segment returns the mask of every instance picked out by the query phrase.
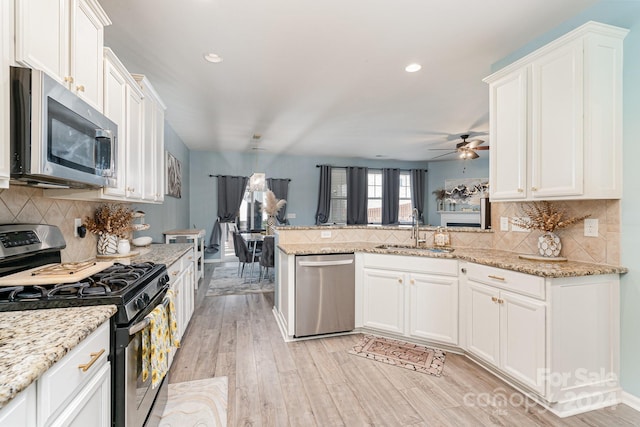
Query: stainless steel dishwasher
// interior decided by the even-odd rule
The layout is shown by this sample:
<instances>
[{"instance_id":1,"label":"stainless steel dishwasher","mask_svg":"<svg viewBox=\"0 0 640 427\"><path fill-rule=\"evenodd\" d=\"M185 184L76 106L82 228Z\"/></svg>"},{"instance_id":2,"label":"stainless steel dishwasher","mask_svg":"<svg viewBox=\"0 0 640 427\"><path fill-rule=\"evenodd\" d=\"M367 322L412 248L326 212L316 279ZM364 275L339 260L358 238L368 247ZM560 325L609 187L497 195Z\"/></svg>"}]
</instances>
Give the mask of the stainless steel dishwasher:
<instances>
[{"instance_id":1,"label":"stainless steel dishwasher","mask_svg":"<svg viewBox=\"0 0 640 427\"><path fill-rule=\"evenodd\" d=\"M355 326L355 263L353 254L333 254L323 255L296 256L295 299L295 336L298 337L348 331L353 330Z\"/></svg>"}]
</instances>

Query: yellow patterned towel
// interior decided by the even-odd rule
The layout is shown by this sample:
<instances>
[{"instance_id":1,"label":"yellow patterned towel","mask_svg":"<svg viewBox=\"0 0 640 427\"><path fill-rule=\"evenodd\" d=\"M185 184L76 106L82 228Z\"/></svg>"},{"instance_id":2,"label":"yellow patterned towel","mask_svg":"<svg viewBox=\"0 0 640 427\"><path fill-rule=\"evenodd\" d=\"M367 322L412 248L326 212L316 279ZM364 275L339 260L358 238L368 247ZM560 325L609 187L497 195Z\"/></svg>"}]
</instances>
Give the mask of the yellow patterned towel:
<instances>
[{"instance_id":1,"label":"yellow patterned towel","mask_svg":"<svg viewBox=\"0 0 640 427\"><path fill-rule=\"evenodd\" d=\"M167 373L169 368L168 360L172 345L179 348L179 343L175 310L175 305L173 301L173 292L169 290L162 304L155 308L147 317L151 323L142 331L142 380L146 381L151 371L151 376L152 388L156 388Z\"/></svg>"}]
</instances>

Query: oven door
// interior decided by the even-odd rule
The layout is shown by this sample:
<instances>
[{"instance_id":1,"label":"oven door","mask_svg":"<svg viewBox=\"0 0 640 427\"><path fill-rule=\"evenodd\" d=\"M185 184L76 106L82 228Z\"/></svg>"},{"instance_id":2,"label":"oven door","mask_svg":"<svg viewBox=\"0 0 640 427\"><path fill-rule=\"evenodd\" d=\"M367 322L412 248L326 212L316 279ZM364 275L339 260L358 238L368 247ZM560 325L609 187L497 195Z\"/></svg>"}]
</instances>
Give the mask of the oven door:
<instances>
[{"instance_id":1,"label":"oven door","mask_svg":"<svg viewBox=\"0 0 640 427\"><path fill-rule=\"evenodd\" d=\"M130 325L116 328L116 346L114 362L113 417L115 426L130 427L155 426L159 423L167 398L168 382L166 376L159 386L154 389L151 384L151 374L144 382L142 378L142 332L147 322L144 317L162 302L167 289L165 289L151 301L149 305Z\"/></svg>"}]
</instances>

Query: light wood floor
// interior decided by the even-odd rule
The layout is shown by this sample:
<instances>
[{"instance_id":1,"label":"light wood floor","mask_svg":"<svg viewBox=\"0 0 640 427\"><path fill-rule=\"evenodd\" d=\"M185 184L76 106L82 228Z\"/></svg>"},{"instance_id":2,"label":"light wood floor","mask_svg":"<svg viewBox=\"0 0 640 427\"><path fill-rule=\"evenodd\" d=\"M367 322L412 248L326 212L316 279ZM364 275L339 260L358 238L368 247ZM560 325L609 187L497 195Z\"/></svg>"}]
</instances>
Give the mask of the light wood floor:
<instances>
[{"instance_id":1,"label":"light wood floor","mask_svg":"<svg viewBox=\"0 0 640 427\"><path fill-rule=\"evenodd\" d=\"M272 313L273 293L206 297L206 288L212 273L212 267L207 264L197 297L196 310L168 376L172 383L227 375L229 383L228 426L235 426L557 426L640 426L640 413L624 405L561 419L528 401L519 393L463 356L447 354L442 376L438 377L406 370L346 353L359 340L360 334L288 343L283 341Z\"/></svg>"}]
</instances>

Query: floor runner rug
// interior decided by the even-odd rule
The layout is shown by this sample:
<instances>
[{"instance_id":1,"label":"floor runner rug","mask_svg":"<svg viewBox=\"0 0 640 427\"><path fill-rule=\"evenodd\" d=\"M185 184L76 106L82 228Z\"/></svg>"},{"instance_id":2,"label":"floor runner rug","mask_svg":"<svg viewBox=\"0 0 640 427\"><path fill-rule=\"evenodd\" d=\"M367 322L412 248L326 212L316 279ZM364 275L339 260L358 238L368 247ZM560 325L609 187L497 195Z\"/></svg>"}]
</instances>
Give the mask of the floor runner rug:
<instances>
[{"instance_id":1,"label":"floor runner rug","mask_svg":"<svg viewBox=\"0 0 640 427\"><path fill-rule=\"evenodd\" d=\"M228 377L216 377L207 379L169 384L167 403L159 425L161 427L218 427L227 425L227 399Z\"/></svg>"},{"instance_id":2,"label":"floor runner rug","mask_svg":"<svg viewBox=\"0 0 640 427\"><path fill-rule=\"evenodd\" d=\"M274 283L271 275L273 269L270 269L268 277L258 281L259 271L259 267L256 263L252 276L250 276L250 265L245 266L244 277L238 277L238 263L231 263L215 267L207 291L206 296L213 296L254 293L269 292L274 292Z\"/></svg>"},{"instance_id":3,"label":"floor runner rug","mask_svg":"<svg viewBox=\"0 0 640 427\"><path fill-rule=\"evenodd\" d=\"M388 364L401 367L415 371L430 374L436 376L441 375L445 360L445 353L440 350L392 339L378 337L370 335L365 335L362 339L349 353Z\"/></svg>"}]
</instances>

